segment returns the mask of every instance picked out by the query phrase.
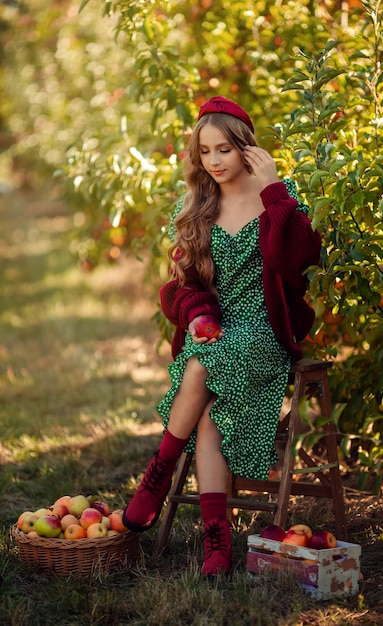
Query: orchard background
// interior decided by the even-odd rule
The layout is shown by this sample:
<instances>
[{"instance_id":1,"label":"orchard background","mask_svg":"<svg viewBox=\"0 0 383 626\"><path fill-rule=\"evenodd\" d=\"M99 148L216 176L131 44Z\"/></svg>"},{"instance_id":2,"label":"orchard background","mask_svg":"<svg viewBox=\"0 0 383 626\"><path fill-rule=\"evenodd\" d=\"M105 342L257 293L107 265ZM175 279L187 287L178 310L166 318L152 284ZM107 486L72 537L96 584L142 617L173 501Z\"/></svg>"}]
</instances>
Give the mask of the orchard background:
<instances>
[{"instance_id":1,"label":"orchard background","mask_svg":"<svg viewBox=\"0 0 383 626\"><path fill-rule=\"evenodd\" d=\"M176 201L183 192L182 161L190 130L200 105L215 93L233 98L247 110L254 121L259 142L275 156L280 174L294 177L301 195L311 207L314 226L324 235L320 266L309 268L309 298L316 312L316 322L305 344L305 355L335 360L329 376L334 406L333 418L341 435L341 448L349 471L355 471L360 488L380 492L383 474L383 324L382 191L383 187L382 12L381 1L368 2L228 0L93 0L29 1L7 0L0 3L1 72L0 77L0 177L24 188L45 184L47 178L60 188L74 211L69 249L84 271L97 271L98 264L119 263L125 255L135 254L142 259L153 300L168 272L166 226ZM308 427L312 445L321 435L321 417ZM159 312L156 317L162 337L169 339L172 331Z\"/></svg>"}]
</instances>

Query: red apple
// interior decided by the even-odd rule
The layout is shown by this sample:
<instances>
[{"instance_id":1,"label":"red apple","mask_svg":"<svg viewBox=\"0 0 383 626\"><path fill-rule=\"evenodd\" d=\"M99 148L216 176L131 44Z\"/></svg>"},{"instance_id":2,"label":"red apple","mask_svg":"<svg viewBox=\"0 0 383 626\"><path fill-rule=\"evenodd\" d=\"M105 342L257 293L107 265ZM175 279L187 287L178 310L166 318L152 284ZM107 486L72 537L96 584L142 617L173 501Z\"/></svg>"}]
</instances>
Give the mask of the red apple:
<instances>
[{"instance_id":1,"label":"red apple","mask_svg":"<svg viewBox=\"0 0 383 626\"><path fill-rule=\"evenodd\" d=\"M55 538L59 536L61 532L61 525L60 520L52 515L48 515L40 517L36 522L34 529L40 537Z\"/></svg>"},{"instance_id":2,"label":"red apple","mask_svg":"<svg viewBox=\"0 0 383 626\"><path fill-rule=\"evenodd\" d=\"M64 517L69 514L69 510L65 504L59 504L54 504L51 508L50 510L52 515L56 517L61 520Z\"/></svg>"},{"instance_id":3,"label":"red apple","mask_svg":"<svg viewBox=\"0 0 383 626\"><path fill-rule=\"evenodd\" d=\"M103 524L99 523L95 523L90 525L87 529L86 534L87 532L87 538L99 538L107 536L108 530Z\"/></svg>"},{"instance_id":4,"label":"red apple","mask_svg":"<svg viewBox=\"0 0 383 626\"><path fill-rule=\"evenodd\" d=\"M122 509L118 509L113 511L112 512L109 516L110 524L110 528L111 530L115 530L120 533L122 532L126 532L128 530L125 526L122 521L122 517L123 513Z\"/></svg>"},{"instance_id":5,"label":"red apple","mask_svg":"<svg viewBox=\"0 0 383 626\"><path fill-rule=\"evenodd\" d=\"M90 507L83 510L80 517L80 524L86 529L91 525L96 523L100 523L102 518L102 516L100 512L96 509Z\"/></svg>"},{"instance_id":6,"label":"red apple","mask_svg":"<svg viewBox=\"0 0 383 626\"><path fill-rule=\"evenodd\" d=\"M71 496L67 495L66 495L59 497L56 501L55 499L54 505L59 504L63 504L66 506L68 506L68 503L71 498Z\"/></svg>"},{"instance_id":7,"label":"red apple","mask_svg":"<svg viewBox=\"0 0 383 626\"><path fill-rule=\"evenodd\" d=\"M336 538L331 532L324 530L319 530L314 533L310 539L308 544L310 548L317 549L322 549L335 548L337 544Z\"/></svg>"},{"instance_id":8,"label":"red apple","mask_svg":"<svg viewBox=\"0 0 383 626\"><path fill-rule=\"evenodd\" d=\"M285 530L281 527L277 525L273 524L266 526L262 531L260 535L260 537L277 541L282 542L286 535L286 534Z\"/></svg>"},{"instance_id":9,"label":"red apple","mask_svg":"<svg viewBox=\"0 0 383 626\"><path fill-rule=\"evenodd\" d=\"M308 537L306 533L304 532L298 532L294 530L288 530L285 537L282 541L283 542L289 544L306 547L308 546Z\"/></svg>"},{"instance_id":10,"label":"red apple","mask_svg":"<svg viewBox=\"0 0 383 626\"><path fill-rule=\"evenodd\" d=\"M217 319L212 316L208 315L202 315L197 318L195 323L194 328L196 334L198 338L205 337L211 339L217 337L221 331L220 325Z\"/></svg>"},{"instance_id":11,"label":"red apple","mask_svg":"<svg viewBox=\"0 0 383 626\"><path fill-rule=\"evenodd\" d=\"M91 503L91 508L94 508L100 512L103 517L107 517L110 515L111 511L109 506L106 502L98 500L95 501Z\"/></svg>"},{"instance_id":12,"label":"red apple","mask_svg":"<svg viewBox=\"0 0 383 626\"><path fill-rule=\"evenodd\" d=\"M305 533L308 537L309 540L311 538L313 533L312 532L311 528L307 525L303 524L297 524L292 526L287 530L294 530L299 533Z\"/></svg>"}]
</instances>

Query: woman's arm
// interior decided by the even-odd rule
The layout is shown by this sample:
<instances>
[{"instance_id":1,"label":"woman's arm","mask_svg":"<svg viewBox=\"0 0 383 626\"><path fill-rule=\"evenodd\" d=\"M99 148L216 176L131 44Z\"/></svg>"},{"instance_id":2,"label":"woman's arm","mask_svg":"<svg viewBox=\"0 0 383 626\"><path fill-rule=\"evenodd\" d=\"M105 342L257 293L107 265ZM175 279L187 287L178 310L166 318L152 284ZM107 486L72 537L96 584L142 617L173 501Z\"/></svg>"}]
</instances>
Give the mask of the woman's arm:
<instances>
[{"instance_id":1,"label":"woman's arm","mask_svg":"<svg viewBox=\"0 0 383 626\"><path fill-rule=\"evenodd\" d=\"M162 311L172 324L185 330L187 330L191 322L197 317L201 315L211 315L221 322L221 310L216 296L211 292L204 289L194 265L185 270L186 277L186 281L184 285L180 286L178 280L174 279L165 284L160 290L160 300Z\"/></svg>"},{"instance_id":2,"label":"woman's arm","mask_svg":"<svg viewBox=\"0 0 383 626\"><path fill-rule=\"evenodd\" d=\"M297 211L298 201L289 196L286 186L283 182L277 182L266 187L260 194L266 210L260 215L260 241L261 251L265 262L288 283L294 287L300 287L305 280L302 274L308 266L318 263L321 245L321 238L318 232L313 231L309 218L301 211Z\"/></svg>"}]
</instances>

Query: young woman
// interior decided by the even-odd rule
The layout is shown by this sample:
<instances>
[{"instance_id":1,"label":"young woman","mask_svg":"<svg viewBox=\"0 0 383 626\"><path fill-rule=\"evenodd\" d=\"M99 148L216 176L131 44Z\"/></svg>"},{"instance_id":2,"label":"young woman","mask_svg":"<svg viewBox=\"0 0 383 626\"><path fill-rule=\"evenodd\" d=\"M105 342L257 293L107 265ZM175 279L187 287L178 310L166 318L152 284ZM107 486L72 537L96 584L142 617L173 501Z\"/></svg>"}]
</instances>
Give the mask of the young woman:
<instances>
[{"instance_id":1,"label":"young woman","mask_svg":"<svg viewBox=\"0 0 383 626\"><path fill-rule=\"evenodd\" d=\"M170 250L173 277L160 291L162 311L176 327L172 348L174 361L169 368L172 386L158 408L165 427L164 439L151 460L137 492L124 511L124 523L130 529L142 531L152 527L159 517L164 500L169 490L176 463L183 450L195 452L204 532L204 553L203 574L213 576L231 570L231 540L229 524L226 518L227 467L237 475L257 479L266 479L271 465L275 460L274 441L291 362L301 357L298 342L305 337L313 322L314 314L303 298L308 284L304 274L307 267L318 262L321 243L319 234L313 231L307 215L308 208L297 201L293 181L279 181L273 158L256 144L252 122L246 112L234 102L222 97L213 97L201 107L198 122L191 136L184 170L188 191L178 204L172 227L174 242ZM197 336L196 323L203 314L215 317L221 328L219 335L211 339Z\"/></svg>"}]
</instances>

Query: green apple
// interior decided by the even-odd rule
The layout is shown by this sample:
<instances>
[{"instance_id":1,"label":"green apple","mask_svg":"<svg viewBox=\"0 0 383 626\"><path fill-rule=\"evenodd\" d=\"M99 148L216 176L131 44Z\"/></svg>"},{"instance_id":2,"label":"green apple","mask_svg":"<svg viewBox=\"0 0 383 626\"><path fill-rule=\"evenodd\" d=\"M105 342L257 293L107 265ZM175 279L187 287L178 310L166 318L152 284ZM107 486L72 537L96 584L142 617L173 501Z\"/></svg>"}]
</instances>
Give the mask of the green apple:
<instances>
[{"instance_id":1,"label":"green apple","mask_svg":"<svg viewBox=\"0 0 383 626\"><path fill-rule=\"evenodd\" d=\"M53 538L59 537L62 530L60 521L52 515L45 515L47 516L40 517L35 523L34 529L40 537Z\"/></svg>"},{"instance_id":2,"label":"green apple","mask_svg":"<svg viewBox=\"0 0 383 626\"><path fill-rule=\"evenodd\" d=\"M90 506L89 500L85 496L80 494L72 497L68 502L67 506L69 513L74 515L79 518L84 510Z\"/></svg>"}]
</instances>

